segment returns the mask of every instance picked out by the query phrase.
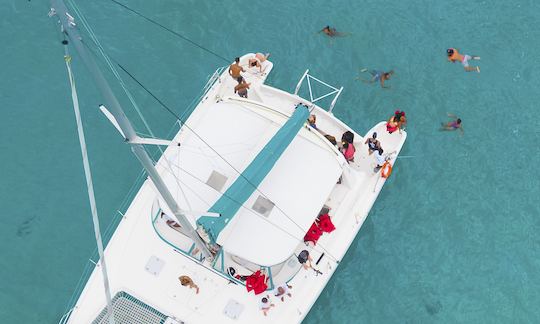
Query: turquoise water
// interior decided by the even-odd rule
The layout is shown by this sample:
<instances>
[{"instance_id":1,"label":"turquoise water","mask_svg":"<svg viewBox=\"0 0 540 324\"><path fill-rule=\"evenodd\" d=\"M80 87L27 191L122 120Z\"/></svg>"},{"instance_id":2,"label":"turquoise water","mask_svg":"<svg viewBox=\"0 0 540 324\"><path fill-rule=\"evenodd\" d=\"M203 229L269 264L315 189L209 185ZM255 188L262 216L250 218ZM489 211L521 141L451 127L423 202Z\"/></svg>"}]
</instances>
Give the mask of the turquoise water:
<instances>
[{"instance_id":1,"label":"turquoise water","mask_svg":"<svg viewBox=\"0 0 540 324\"><path fill-rule=\"evenodd\" d=\"M323 80L346 87L334 112L361 134L399 107L407 112L409 136L402 154L415 157L399 160L390 179L338 270L306 319L307 323L540 323L540 256L539 183L535 168L540 161L537 101L540 79L538 69L540 2L534 1L291 1L253 2L231 1L123 0L127 4L228 58L250 51L271 52L275 68L267 80L271 85L291 91L306 68ZM95 247L62 49L54 23L46 15L48 6L42 1L3 0L0 4L3 75L0 79L1 133L0 203L3 213L1 220L0 317L1 323L56 323L61 316ZM78 3L108 51L177 112L184 112L212 72L225 62L169 34L107 0ZM112 127L95 109L101 100L82 65L75 58L74 62L101 220L104 229L118 218L116 212L141 169ZM131 81L127 82L157 136L166 136L175 121ZM481 74L463 72L461 65L446 63L445 48L454 46L469 54L481 55ZM360 68L395 69L389 90L355 81ZM466 134L438 132L439 123L447 120L446 111L461 116ZM328 23L351 35L331 40L315 32ZM127 108L139 131L145 131L132 108Z\"/></svg>"}]
</instances>

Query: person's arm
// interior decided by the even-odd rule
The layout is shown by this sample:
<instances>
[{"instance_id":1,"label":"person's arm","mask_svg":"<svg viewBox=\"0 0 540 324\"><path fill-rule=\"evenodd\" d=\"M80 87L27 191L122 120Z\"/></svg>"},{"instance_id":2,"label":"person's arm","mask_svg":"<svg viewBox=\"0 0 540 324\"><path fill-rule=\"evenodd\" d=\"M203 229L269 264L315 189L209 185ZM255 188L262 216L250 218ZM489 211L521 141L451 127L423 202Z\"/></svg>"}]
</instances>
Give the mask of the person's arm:
<instances>
[{"instance_id":1,"label":"person's arm","mask_svg":"<svg viewBox=\"0 0 540 324\"><path fill-rule=\"evenodd\" d=\"M447 116L451 118L457 118L457 116L453 114L447 112Z\"/></svg>"},{"instance_id":2,"label":"person's arm","mask_svg":"<svg viewBox=\"0 0 540 324\"><path fill-rule=\"evenodd\" d=\"M464 136L464 131L462 125L461 124L459 128L462 136L463 134Z\"/></svg>"}]
</instances>

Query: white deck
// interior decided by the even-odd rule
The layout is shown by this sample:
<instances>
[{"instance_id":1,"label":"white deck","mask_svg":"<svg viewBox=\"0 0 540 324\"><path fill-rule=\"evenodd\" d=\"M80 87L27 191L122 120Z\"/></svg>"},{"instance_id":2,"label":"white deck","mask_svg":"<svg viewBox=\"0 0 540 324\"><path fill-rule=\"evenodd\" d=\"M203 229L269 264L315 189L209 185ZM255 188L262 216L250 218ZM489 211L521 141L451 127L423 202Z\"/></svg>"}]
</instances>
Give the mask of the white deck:
<instances>
[{"instance_id":1,"label":"white deck","mask_svg":"<svg viewBox=\"0 0 540 324\"><path fill-rule=\"evenodd\" d=\"M354 164L346 164L341 156L317 131L304 127L262 184L260 189L288 214L294 215L302 227L309 227L323 204L331 208L330 214L336 229L333 233L323 235L311 254L315 263L324 251L325 254L317 266L323 274L318 276L314 271L301 269L290 282L292 297L282 302L275 297L270 300L276 305L265 317L259 309L260 296L247 292L244 286L232 283L225 276L196 262L171 246L182 242L174 242L175 232L161 223L161 238L153 226L153 209L157 195L149 179L145 182L133 201L107 247L106 254L112 293L124 291L167 315L188 323L288 323L301 322L327 283L361 226L385 182L383 178L373 172L374 158L369 156L362 136L355 134L356 155ZM242 171L277 130L301 98L263 84L266 76L246 74L246 79L252 83L248 101L235 96L232 90L236 82L225 73L214 86L189 118L187 124L193 128L236 168ZM229 177L223 191L239 175L203 145L190 131L184 129L174 138L183 146L167 148L165 155L169 163L162 158L158 165L158 169L182 208L203 211L218 199L218 193L204 184L213 169ZM266 231L275 225L288 228L301 240L304 234L279 212L272 211L269 223L244 211L236 215L231 226L219 238L225 249L247 259L255 259L269 265L280 262L291 254L250 253L271 248L263 243L282 232L275 230ZM95 268L69 319L69 323L91 323L106 305L101 272ZM376 130L385 152L400 151L407 133L387 134L384 123L380 123L366 134ZM339 139L347 126L316 106L317 127ZM244 306L237 320L222 313L231 299ZM189 275L200 288L200 294L179 284L178 277L182 275ZM145 269L151 257L157 257L164 263L161 270L156 276ZM302 248L303 243L283 237L278 250ZM334 183L340 172L343 165L343 180L341 184ZM232 123L229 118L233 109L238 119ZM268 60L263 67L268 74L272 66ZM314 163L301 163L303 155ZM251 242L262 244L249 249ZM244 206L251 206L254 200L249 200ZM174 177L169 170L170 165L175 172ZM276 112L263 106L282 110ZM240 63L248 61L245 55ZM329 168L326 173L321 167Z\"/></svg>"}]
</instances>

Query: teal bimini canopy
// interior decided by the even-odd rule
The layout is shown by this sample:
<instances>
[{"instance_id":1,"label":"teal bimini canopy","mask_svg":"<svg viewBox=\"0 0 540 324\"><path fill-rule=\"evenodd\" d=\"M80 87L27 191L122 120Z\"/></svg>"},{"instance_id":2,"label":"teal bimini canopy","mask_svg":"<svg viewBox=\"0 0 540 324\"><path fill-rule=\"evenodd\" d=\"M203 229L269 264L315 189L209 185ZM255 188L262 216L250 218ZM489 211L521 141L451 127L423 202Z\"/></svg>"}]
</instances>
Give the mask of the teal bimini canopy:
<instances>
[{"instance_id":1,"label":"teal bimini canopy","mask_svg":"<svg viewBox=\"0 0 540 324\"><path fill-rule=\"evenodd\" d=\"M278 131L264 147L236 180L216 202L208 211L215 213L219 213L220 217L203 216L198 219L197 223L202 226L209 235L213 242L215 243L219 234L241 207L244 202L249 198L267 175L303 126L309 116L309 112L307 106L299 105L289 119Z\"/></svg>"}]
</instances>

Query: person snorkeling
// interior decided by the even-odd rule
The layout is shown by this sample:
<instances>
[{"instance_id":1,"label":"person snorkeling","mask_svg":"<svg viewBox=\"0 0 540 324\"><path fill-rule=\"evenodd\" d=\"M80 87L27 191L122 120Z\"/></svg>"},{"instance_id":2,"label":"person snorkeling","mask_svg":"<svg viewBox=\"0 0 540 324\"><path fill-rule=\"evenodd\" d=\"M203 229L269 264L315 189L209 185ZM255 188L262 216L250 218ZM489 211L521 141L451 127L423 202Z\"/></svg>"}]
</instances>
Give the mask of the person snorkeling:
<instances>
[{"instance_id":1,"label":"person snorkeling","mask_svg":"<svg viewBox=\"0 0 540 324\"><path fill-rule=\"evenodd\" d=\"M454 63L458 61L461 62L464 67L465 71L469 72L474 71L480 73L480 68L477 66L469 66L469 60L480 60L479 56L463 54L463 55L459 53L457 49L453 48L449 48L448 50L447 48L447 53L448 61Z\"/></svg>"}]
</instances>

